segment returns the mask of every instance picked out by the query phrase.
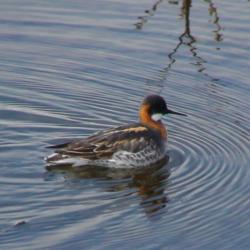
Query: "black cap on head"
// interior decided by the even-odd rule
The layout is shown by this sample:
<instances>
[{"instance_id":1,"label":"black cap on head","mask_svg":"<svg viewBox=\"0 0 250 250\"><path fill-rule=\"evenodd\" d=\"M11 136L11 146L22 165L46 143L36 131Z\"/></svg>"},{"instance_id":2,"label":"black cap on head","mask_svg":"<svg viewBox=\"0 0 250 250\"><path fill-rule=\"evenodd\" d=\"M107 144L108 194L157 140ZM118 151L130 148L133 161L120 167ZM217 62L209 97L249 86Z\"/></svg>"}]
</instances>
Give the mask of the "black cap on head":
<instances>
[{"instance_id":1,"label":"black cap on head","mask_svg":"<svg viewBox=\"0 0 250 250\"><path fill-rule=\"evenodd\" d=\"M154 114L158 113L163 114L173 114L186 116L185 114L179 113L168 109L165 101L162 96L156 95L149 95L144 99L143 104L146 105L148 104L150 108L149 107L149 111L151 115Z\"/></svg>"},{"instance_id":2,"label":"black cap on head","mask_svg":"<svg viewBox=\"0 0 250 250\"><path fill-rule=\"evenodd\" d=\"M148 104L150 108L149 107L149 111L151 115L157 113L166 114L168 110L167 107L167 105L165 101L161 96L155 95L149 95L144 99L143 104L146 105Z\"/></svg>"}]
</instances>

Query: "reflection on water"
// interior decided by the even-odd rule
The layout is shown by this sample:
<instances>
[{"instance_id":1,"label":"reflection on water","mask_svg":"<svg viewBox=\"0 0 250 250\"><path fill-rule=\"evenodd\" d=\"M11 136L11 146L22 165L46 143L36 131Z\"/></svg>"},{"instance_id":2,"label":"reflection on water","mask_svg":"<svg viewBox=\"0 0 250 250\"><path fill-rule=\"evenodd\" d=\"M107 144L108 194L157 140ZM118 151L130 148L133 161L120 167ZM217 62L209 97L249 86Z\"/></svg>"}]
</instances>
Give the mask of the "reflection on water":
<instances>
[{"instance_id":1,"label":"reflection on water","mask_svg":"<svg viewBox=\"0 0 250 250\"><path fill-rule=\"evenodd\" d=\"M170 175L168 167L168 158L163 161L149 168L135 169L124 169L104 168L91 166L87 166L80 168L73 168L68 166L53 168L47 174L51 179L51 174L63 173L65 178L70 181L77 179L87 179L106 180L104 190L102 191L113 192L118 192L124 190L130 190L132 192L126 193L126 197L135 193L139 196L140 200L140 204L145 212L146 216L151 216L161 209L165 207L168 201L167 196L167 184L169 175ZM136 191L132 191L134 188Z\"/></svg>"},{"instance_id":2,"label":"reflection on water","mask_svg":"<svg viewBox=\"0 0 250 250\"><path fill-rule=\"evenodd\" d=\"M168 55L169 61L168 65L159 71L159 79L161 79L157 81L161 83L158 87L157 93L160 94L163 88L163 82L166 81L169 74L173 65L175 64L176 60L176 56L179 49L183 46L187 46L192 56L195 60L195 62L190 64L197 66L197 71L210 80L214 82L218 81L219 79L214 77L207 73L205 65L208 62L198 54L198 49L195 45L196 41L195 37L191 34L190 16L190 12L192 5L192 0L183 0L180 8L181 12L180 16L184 19L184 32L179 35L178 38L179 42L176 45ZM213 23L215 24L217 28L214 32L216 41L219 42L223 40L223 36L220 32L222 29L219 23L220 18L219 18L217 9L214 5L212 1L207 1L209 4L209 14L214 17ZM142 29L144 25L148 22L150 17L154 16L155 13L159 7L159 5L164 1L160 0L155 2L151 9L145 10L146 16L138 17L140 21L135 24L136 28L140 30ZM178 4L178 2L169 2L173 4Z\"/></svg>"},{"instance_id":3,"label":"reflection on water","mask_svg":"<svg viewBox=\"0 0 250 250\"><path fill-rule=\"evenodd\" d=\"M151 9L149 9L145 10L146 15L144 16L139 16L138 19L139 21L138 22L134 24L136 28L137 29L139 30L143 28L144 24L147 23L150 18L150 17L154 16L154 15L157 10L158 6L162 1L163 3L163 0L160 0L156 1L153 5Z\"/></svg>"},{"instance_id":4,"label":"reflection on water","mask_svg":"<svg viewBox=\"0 0 250 250\"><path fill-rule=\"evenodd\" d=\"M223 29L220 24L220 19L217 9L214 4L211 0L207 0L205 1L209 3L209 8L208 10L210 15L213 19L212 18L212 23L215 24L216 28L213 32L214 32L214 37L215 41L219 42L223 41L223 36L222 31Z\"/></svg>"},{"instance_id":5,"label":"reflection on water","mask_svg":"<svg viewBox=\"0 0 250 250\"><path fill-rule=\"evenodd\" d=\"M216 28L213 32L215 41L219 42L223 41L223 35L221 31L223 30L222 26L220 24L220 19L217 8L213 2L212 0L204 0L205 3L206 1L209 5L208 12L209 14L212 18L211 22L216 26ZM159 6L163 1L164 0L157 0L150 9L145 10L145 16L139 16L138 19L139 21L134 24L136 28L136 29L141 30L146 23L150 20L150 18L154 16ZM189 33L190 35L190 30L188 32L187 30L190 29L189 21L189 16L190 8L192 4L192 0L181 0L183 1L168 1L169 4L173 4L177 5L181 2L182 2L181 11L180 17L185 17L186 24L186 28L187 34Z\"/></svg>"},{"instance_id":6,"label":"reflection on water","mask_svg":"<svg viewBox=\"0 0 250 250\"><path fill-rule=\"evenodd\" d=\"M205 71L206 69L205 64L208 62L198 54L198 50L195 45L196 41L195 37L191 34L190 17L190 10L192 6L192 0L183 0L182 3L181 12L180 16L184 18L185 22L185 28L183 33L178 37L179 41L179 42L173 50L168 56L170 60L170 61L169 65L164 70L168 72L173 64L174 64L176 60L175 60L174 56L182 45L184 45L188 47L191 54L195 60L195 63L191 63L197 67L197 71L202 74L210 80L215 82L219 80L213 77ZM210 2L210 5L209 10L211 10L211 6L213 6L213 2ZM216 24L218 24L219 18L213 22ZM216 8L212 7L214 8L214 12L212 13L217 13ZM219 32L216 33L219 34Z\"/></svg>"}]
</instances>

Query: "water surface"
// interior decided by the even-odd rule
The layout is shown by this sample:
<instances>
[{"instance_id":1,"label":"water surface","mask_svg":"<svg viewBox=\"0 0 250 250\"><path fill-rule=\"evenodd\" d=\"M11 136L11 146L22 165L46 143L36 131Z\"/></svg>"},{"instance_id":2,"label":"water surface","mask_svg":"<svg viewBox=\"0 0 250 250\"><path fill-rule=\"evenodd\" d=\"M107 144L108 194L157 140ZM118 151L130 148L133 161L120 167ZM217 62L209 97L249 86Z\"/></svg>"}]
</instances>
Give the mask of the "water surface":
<instances>
[{"instance_id":1,"label":"water surface","mask_svg":"<svg viewBox=\"0 0 250 250\"><path fill-rule=\"evenodd\" d=\"M249 1L192 1L155 1L151 0L131 1L60 1L8 0L0 2L0 157L1 161L0 242L1 249L208 249L249 249L250 219L249 120L250 116L249 101L250 88L249 71L250 46ZM169 116L163 119L169 130L169 162L163 166L157 166L151 169L137 172L118 171L61 171L51 172L46 170L43 157L52 152L46 146L58 142L88 135L98 130L138 120L138 107L143 97L150 93L157 93L165 97L170 108L188 114L188 118Z\"/></svg>"}]
</instances>

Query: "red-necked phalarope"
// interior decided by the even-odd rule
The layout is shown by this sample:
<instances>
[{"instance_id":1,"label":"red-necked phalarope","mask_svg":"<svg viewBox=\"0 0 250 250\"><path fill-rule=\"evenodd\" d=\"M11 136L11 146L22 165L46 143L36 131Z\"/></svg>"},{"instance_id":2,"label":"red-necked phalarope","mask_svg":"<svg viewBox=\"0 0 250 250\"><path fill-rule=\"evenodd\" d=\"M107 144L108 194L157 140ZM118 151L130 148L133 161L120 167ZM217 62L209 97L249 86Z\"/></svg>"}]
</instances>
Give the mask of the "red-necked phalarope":
<instances>
[{"instance_id":1,"label":"red-necked phalarope","mask_svg":"<svg viewBox=\"0 0 250 250\"><path fill-rule=\"evenodd\" d=\"M46 158L47 165L51 167L61 165L71 165L75 167L86 165L91 165L121 168L126 168L145 167L163 160L166 156L167 131L161 120L162 116L166 114L170 114L185 115L180 113L169 110L166 103L162 97L157 95L150 95L145 98L142 103L139 112L140 122L132 124L121 126L96 133L86 138L78 139L68 143L53 146L49 147L55 149L55 153Z\"/></svg>"}]
</instances>

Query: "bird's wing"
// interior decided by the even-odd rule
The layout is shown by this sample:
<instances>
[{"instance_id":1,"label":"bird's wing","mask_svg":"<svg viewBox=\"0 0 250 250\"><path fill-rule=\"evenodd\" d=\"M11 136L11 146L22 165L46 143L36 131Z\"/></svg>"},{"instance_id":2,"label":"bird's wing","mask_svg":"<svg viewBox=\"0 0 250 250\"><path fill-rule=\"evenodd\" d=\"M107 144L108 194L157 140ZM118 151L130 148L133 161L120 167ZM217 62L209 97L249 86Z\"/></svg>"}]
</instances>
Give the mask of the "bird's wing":
<instances>
[{"instance_id":1,"label":"bird's wing","mask_svg":"<svg viewBox=\"0 0 250 250\"><path fill-rule=\"evenodd\" d=\"M83 139L76 140L72 142L67 144L54 146L56 149L56 153L62 154L70 156L79 156L88 159L94 160L102 158L107 158L111 157L114 153L118 151L123 150L130 152L138 152L149 143L152 145L156 141L158 141L153 138L157 136L152 130L145 126L140 124L136 124L128 126L122 126L117 128L104 131L93 135L87 138Z\"/></svg>"}]
</instances>

